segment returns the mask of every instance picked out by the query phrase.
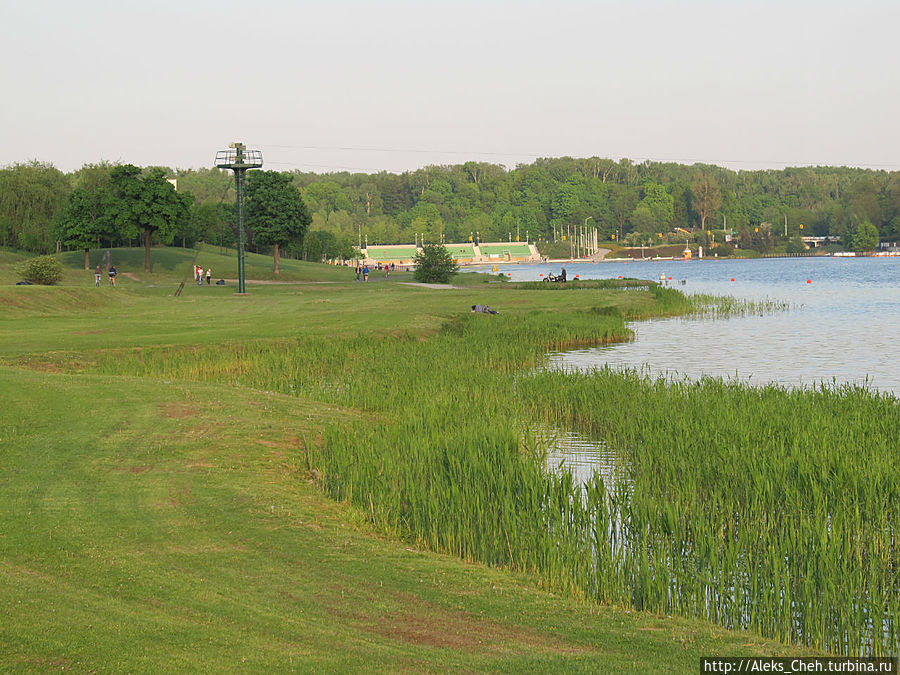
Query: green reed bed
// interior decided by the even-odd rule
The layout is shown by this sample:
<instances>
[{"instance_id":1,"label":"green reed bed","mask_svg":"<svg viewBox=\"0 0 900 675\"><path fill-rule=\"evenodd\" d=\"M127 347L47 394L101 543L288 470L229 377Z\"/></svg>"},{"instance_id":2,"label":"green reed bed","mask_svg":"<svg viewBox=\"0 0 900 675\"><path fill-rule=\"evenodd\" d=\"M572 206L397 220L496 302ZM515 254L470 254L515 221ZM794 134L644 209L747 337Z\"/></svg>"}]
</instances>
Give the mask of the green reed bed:
<instances>
[{"instance_id":1,"label":"green reed bed","mask_svg":"<svg viewBox=\"0 0 900 675\"><path fill-rule=\"evenodd\" d=\"M759 300L742 299L729 296L714 296L706 294L695 294L690 297L695 306L688 314L708 318L724 318L738 316L761 316L777 312L787 311L791 309L791 304L783 301L768 298Z\"/></svg>"},{"instance_id":2,"label":"green reed bed","mask_svg":"<svg viewBox=\"0 0 900 675\"><path fill-rule=\"evenodd\" d=\"M595 289L635 289L646 290L650 287L657 285L656 282L633 278L615 279L578 279L570 278L566 283L543 281L533 281L515 282L509 287L522 290L565 291Z\"/></svg>"},{"instance_id":3,"label":"green reed bed","mask_svg":"<svg viewBox=\"0 0 900 675\"><path fill-rule=\"evenodd\" d=\"M412 335L332 339L308 338L174 349L120 350L96 353L84 366L101 372L212 381L287 393L359 409L358 421L327 427L321 438L306 438L306 465L332 497L357 505L378 527L428 548L527 572L547 587L600 601L698 617L841 653L894 654L900 644L897 524L900 520L900 469L895 448L900 429L896 399L857 389L790 391L709 380L698 383L652 381L632 373L543 373L546 350L626 338L623 317L603 307L572 313L537 312L521 316L462 315L431 339ZM568 473L549 475L543 470L541 443L518 430L533 428L536 421L596 434L624 455L628 472L609 490L597 476L583 491ZM672 288L653 291L661 314L695 306Z\"/></svg>"},{"instance_id":4,"label":"green reed bed","mask_svg":"<svg viewBox=\"0 0 900 675\"><path fill-rule=\"evenodd\" d=\"M840 653L891 654L900 646L900 529L900 462L896 450L900 429L897 399L857 388L789 390L771 386L761 389L712 379L694 383L649 380L636 374L604 371L588 374L539 373L519 381L519 390L536 415L600 435L625 454L629 480L609 496L598 481L588 488L586 500L598 523L598 589L600 599L630 602L640 608L709 618L727 627L748 627L783 640L813 645Z\"/></svg>"}]
</instances>

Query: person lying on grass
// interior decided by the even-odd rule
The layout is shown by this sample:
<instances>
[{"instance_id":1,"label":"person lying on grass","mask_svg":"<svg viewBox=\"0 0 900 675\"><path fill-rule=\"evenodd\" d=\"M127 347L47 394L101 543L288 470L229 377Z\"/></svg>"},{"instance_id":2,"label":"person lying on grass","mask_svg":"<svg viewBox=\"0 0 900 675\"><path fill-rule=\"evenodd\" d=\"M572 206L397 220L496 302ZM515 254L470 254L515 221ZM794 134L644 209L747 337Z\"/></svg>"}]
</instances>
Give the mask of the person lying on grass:
<instances>
[{"instance_id":1,"label":"person lying on grass","mask_svg":"<svg viewBox=\"0 0 900 675\"><path fill-rule=\"evenodd\" d=\"M478 304L476 305L472 305L471 311L473 312L491 314L500 314L490 307L485 305Z\"/></svg>"}]
</instances>

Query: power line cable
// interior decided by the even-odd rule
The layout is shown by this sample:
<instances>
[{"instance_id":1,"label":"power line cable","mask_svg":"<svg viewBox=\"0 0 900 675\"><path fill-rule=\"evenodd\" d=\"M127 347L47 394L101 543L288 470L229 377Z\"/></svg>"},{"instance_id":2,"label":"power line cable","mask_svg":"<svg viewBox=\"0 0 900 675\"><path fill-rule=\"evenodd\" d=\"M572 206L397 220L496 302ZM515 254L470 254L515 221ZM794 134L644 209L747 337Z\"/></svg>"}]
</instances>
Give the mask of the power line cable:
<instances>
[{"instance_id":1,"label":"power line cable","mask_svg":"<svg viewBox=\"0 0 900 675\"><path fill-rule=\"evenodd\" d=\"M345 146L288 145L282 144L255 144L262 148L322 151L395 153L445 155L485 156L544 158L557 158L565 155L554 156L542 153L514 151L506 152L472 150L468 151L418 148L363 147ZM624 156L615 161L628 159L636 163L645 162L691 164L700 163L721 166L729 164L734 165L758 165L772 167L780 166L789 167L854 167L892 170L898 170L900 165L874 162L845 162L834 164L819 162L798 162L781 160L717 159L690 157L668 158L640 157L630 157ZM324 165L309 163L269 162L275 164L363 171L379 171L384 169L370 169L358 167Z\"/></svg>"}]
</instances>

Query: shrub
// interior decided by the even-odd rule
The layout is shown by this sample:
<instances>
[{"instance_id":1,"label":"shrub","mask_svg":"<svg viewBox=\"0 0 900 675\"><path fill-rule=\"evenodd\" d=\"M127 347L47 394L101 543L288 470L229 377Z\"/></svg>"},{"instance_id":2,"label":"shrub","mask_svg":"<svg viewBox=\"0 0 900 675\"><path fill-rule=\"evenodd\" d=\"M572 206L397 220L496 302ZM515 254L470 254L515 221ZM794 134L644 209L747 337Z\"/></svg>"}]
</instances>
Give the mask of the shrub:
<instances>
[{"instance_id":1,"label":"shrub","mask_svg":"<svg viewBox=\"0 0 900 675\"><path fill-rule=\"evenodd\" d=\"M802 254L807 252L808 248L799 235L796 235L790 239L787 244L786 251L789 254Z\"/></svg>"},{"instance_id":2,"label":"shrub","mask_svg":"<svg viewBox=\"0 0 900 675\"><path fill-rule=\"evenodd\" d=\"M449 283L450 279L459 269L446 247L442 245L426 244L416 256L414 277L417 281L427 283Z\"/></svg>"},{"instance_id":3,"label":"shrub","mask_svg":"<svg viewBox=\"0 0 900 675\"><path fill-rule=\"evenodd\" d=\"M54 285L59 282L62 276L62 265L58 258L54 256L47 255L33 257L24 261L17 266L16 271L27 280L35 284L48 285Z\"/></svg>"}]
</instances>

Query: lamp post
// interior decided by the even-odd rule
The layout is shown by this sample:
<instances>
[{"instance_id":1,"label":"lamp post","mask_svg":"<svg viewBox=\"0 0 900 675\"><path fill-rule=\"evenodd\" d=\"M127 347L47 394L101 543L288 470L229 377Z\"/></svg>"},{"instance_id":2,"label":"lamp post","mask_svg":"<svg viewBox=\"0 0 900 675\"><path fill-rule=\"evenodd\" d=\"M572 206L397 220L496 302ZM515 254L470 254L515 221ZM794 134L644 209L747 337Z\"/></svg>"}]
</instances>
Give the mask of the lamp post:
<instances>
[{"instance_id":1,"label":"lamp post","mask_svg":"<svg viewBox=\"0 0 900 675\"><path fill-rule=\"evenodd\" d=\"M243 193L246 170L262 167L263 161L261 152L257 150L247 150L242 142L230 143L229 150L217 151L215 163L217 168L234 170L236 189L236 201L238 221L238 294L245 295L245 273L244 250L245 245L244 222L244 208Z\"/></svg>"}]
</instances>

